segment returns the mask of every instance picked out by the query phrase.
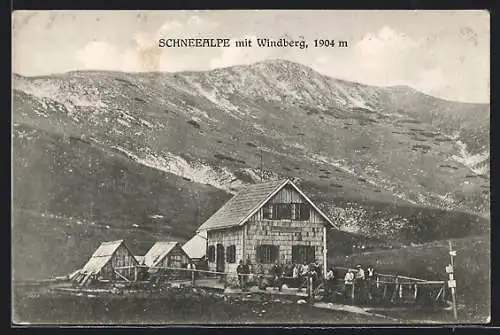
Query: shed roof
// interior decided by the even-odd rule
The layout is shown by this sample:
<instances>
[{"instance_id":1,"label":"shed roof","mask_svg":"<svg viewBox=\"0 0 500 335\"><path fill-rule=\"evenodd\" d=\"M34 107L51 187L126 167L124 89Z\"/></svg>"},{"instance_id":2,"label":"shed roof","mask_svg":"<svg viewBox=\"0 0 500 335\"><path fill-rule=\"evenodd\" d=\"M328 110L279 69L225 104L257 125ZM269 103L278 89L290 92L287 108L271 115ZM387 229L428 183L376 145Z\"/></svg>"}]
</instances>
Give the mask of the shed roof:
<instances>
[{"instance_id":1,"label":"shed roof","mask_svg":"<svg viewBox=\"0 0 500 335\"><path fill-rule=\"evenodd\" d=\"M89 260L82 269L82 272L87 273L99 273L100 271L108 262L113 256L116 251L124 242L123 240L104 242L98 247ZM126 246L125 246L128 252L130 252Z\"/></svg>"},{"instance_id":2,"label":"shed roof","mask_svg":"<svg viewBox=\"0 0 500 335\"><path fill-rule=\"evenodd\" d=\"M225 228L242 225L271 198L285 186L290 185L324 218L327 223L334 227L333 222L316 206L312 202L293 182L287 179L273 181L252 185L243 189L236 194L225 204L197 229L198 232L206 230Z\"/></svg>"},{"instance_id":3,"label":"shed roof","mask_svg":"<svg viewBox=\"0 0 500 335\"><path fill-rule=\"evenodd\" d=\"M207 240L206 232L202 232L199 234L194 235L189 241L187 241L182 247L182 248L191 259L199 259L203 258L206 254L206 238Z\"/></svg>"},{"instance_id":4,"label":"shed roof","mask_svg":"<svg viewBox=\"0 0 500 335\"><path fill-rule=\"evenodd\" d=\"M164 257L168 255L173 248L178 244L178 242L172 241L159 241L154 244L144 257L144 264L150 267L154 266L161 261Z\"/></svg>"}]
</instances>

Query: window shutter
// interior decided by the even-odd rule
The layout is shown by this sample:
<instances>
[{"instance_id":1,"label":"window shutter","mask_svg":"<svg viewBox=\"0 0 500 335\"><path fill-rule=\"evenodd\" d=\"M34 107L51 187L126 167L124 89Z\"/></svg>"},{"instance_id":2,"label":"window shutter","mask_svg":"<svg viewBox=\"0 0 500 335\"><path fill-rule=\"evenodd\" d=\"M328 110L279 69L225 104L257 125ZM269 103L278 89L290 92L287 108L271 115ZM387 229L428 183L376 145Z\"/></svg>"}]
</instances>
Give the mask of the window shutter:
<instances>
[{"instance_id":1,"label":"window shutter","mask_svg":"<svg viewBox=\"0 0 500 335\"><path fill-rule=\"evenodd\" d=\"M279 247L277 246L272 246L271 249L271 261L274 262L278 260L279 258Z\"/></svg>"},{"instance_id":2,"label":"window shutter","mask_svg":"<svg viewBox=\"0 0 500 335\"><path fill-rule=\"evenodd\" d=\"M273 206L268 204L263 207L263 218L266 219L272 219L273 217Z\"/></svg>"},{"instance_id":3,"label":"window shutter","mask_svg":"<svg viewBox=\"0 0 500 335\"><path fill-rule=\"evenodd\" d=\"M215 248L214 246L210 246L209 245L207 254L208 256L208 261L210 262L214 262L215 260Z\"/></svg>"}]
</instances>

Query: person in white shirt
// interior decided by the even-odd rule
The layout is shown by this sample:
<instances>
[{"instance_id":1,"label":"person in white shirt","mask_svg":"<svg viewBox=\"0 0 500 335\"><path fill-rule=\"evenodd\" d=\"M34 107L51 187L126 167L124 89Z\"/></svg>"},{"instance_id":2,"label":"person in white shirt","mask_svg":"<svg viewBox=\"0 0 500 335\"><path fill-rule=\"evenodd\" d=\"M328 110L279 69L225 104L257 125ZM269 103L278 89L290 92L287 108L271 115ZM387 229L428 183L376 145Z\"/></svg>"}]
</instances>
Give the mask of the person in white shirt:
<instances>
[{"instance_id":1,"label":"person in white shirt","mask_svg":"<svg viewBox=\"0 0 500 335\"><path fill-rule=\"evenodd\" d=\"M356 278L358 280L364 280L365 278L365 272L361 266L362 265L357 265L357 269Z\"/></svg>"},{"instance_id":2,"label":"person in white shirt","mask_svg":"<svg viewBox=\"0 0 500 335\"><path fill-rule=\"evenodd\" d=\"M354 273L350 270L348 270L344 278L344 294L346 299L348 299L351 297L352 293L353 284L354 280Z\"/></svg>"},{"instance_id":3,"label":"person in white shirt","mask_svg":"<svg viewBox=\"0 0 500 335\"><path fill-rule=\"evenodd\" d=\"M326 272L325 277L325 299L329 300L333 299L334 293L334 283L335 277L333 269L333 267L329 267L331 268Z\"/></svg>"},{"instance_id":4,"label":"person in white shirt","mask_svg":"<svg viewBox=\"0 0 500 335\"><path fill-rule=\"evenodd\" d=\"M373 298L373 289L374 281L376 280L375 275L375 271L372 265L369 265L367 269L367 283L368 299L371 301Z\"/></svg>"},{"instance_id":5,"label":"person in white shirt","mask_svg":"<svg viewBox=\"0 0 500 335\"><path fill-rule=\"evenodd\" d=\"M355 298L358 302L359 301L364 297L365 287L365 272L360 264L356 266L355 280L356 282L354 287L355 291Z\"/></svg>"}]
</instances>

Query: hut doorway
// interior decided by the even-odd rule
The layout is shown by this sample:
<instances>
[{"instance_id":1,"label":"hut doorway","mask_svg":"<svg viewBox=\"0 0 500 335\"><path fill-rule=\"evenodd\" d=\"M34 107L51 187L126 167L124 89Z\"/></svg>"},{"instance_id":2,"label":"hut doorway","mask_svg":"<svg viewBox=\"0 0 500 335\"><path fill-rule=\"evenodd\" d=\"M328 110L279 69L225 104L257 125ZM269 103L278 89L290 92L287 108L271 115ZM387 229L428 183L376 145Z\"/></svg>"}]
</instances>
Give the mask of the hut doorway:
<instances>
[{"instance_id":1,"label":"hut doorway","mask_svg":"<svg viewBox=\"0 0 500 335\"><path fill-rule=\"evenodd\" d=\"M217 244L216 249L216 271L219 272L224 272L225 258L225 256L224 251L225 253L224 246L221 244Z\"/></svg>"}]
</instances>

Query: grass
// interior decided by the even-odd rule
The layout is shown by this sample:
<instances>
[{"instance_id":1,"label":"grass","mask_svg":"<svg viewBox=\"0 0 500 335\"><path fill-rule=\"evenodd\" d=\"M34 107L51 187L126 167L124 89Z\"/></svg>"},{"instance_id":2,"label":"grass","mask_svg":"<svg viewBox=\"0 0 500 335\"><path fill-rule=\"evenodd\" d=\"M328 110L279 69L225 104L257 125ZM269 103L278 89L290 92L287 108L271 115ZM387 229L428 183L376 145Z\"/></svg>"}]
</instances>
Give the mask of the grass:
<instances>
[{"instance_id":1,"label":"grass","mask_svg":"<svg viewBox=\"0 0 500 335\"><path fill-rule=\"evenodd\" d=\"M305 305L299 305L292 301L286 300L272 301L265 299L258 301L243 301L236 299L226 299L221 295L208 294L204 292L194 294L185 292L155 293L142 297L113 297L59 296L48 294L37 296L30 295L25 292L18 292L14 298L14 321L18 323L67 325L72 324L84 325L143 324L258 324L361 324L382 322L379 318L338 311L322 310Z\"/></svg>"},{"instance_id":2,"label":"grass","mask_svg":"<svg viewBox=\"0 0 500 335\"><path fill-rule=\"evenodd\" d=\"M457 302L462 306L461 315L464 320L486 320L490 314L490 235L483 235L452 240L453 249L458 251L454 261L455 269L455 276L457 283ZM356 255L335 257L331 258L332 263L341 266L354 266L359 263L365 266L372 264L379 273L397 274L432 280L448 280L444 269L450 262L450 257L448 253L448 240L442 240L398 249L368 252Z\"/></svg>"}]
</instances>

